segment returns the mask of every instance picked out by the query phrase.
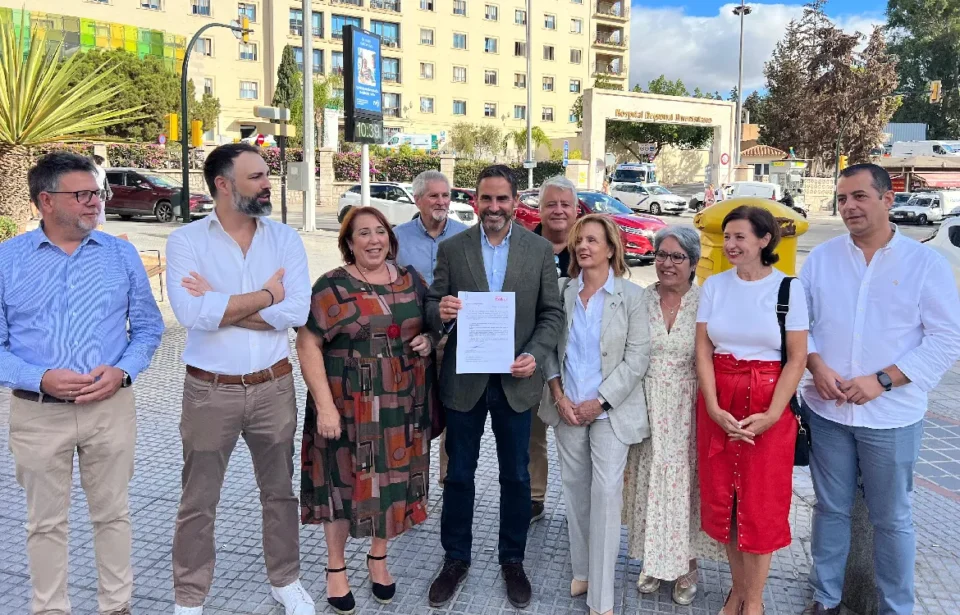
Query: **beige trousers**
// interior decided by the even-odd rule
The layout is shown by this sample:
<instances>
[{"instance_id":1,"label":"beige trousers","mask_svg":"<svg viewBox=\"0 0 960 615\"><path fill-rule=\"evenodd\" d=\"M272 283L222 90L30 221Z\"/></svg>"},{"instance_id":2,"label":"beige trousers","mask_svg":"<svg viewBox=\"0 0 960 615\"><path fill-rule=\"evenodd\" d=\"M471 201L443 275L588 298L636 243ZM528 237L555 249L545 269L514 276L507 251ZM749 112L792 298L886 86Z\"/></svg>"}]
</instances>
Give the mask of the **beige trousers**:
<instances>
[{"instance_id":1,"label":"beige trousers","mask_svg":"<svg viewBox=\"0 0 960 615\"><path fill-rule=\"evenodd\" d=\"M15 461L17 482L25 489L27 510L27 552L33 589L32 614L65 615L71 612L67 589L68 569L68 520L75 452L79 458L81 484L86 495L91 519L98 576L98 606L101 614L118 610L130 603L133 584L131 561L131 527L128 505L128 486L133 474L137 428L133 388L123 388L108 400L84 405L33 402L11 397L9 446Z\"/></svg>"},{"instance_id":2,"label":"beige trousers","mask_svg":"<svg viewBox=\"0 0 960 615\"><path fill-rule=\"evenodd\" d=\"M532 501L544 502L547 489L548 470L547 445L547 425L538 417L539 404L530 410L533 414L531 425L531 434L529 450L529 462L528 469L531 481L531 497Z\"/></svg>"}]
</instances>

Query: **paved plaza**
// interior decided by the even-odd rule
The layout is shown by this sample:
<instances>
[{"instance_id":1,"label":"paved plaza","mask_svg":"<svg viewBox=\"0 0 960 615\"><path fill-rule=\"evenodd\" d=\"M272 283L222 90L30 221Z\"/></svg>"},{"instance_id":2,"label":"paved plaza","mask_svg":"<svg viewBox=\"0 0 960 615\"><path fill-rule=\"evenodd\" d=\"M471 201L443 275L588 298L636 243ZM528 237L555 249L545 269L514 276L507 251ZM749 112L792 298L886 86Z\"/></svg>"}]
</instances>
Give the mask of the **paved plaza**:
<instances>
[{"instance_id":1,"label":"paved plaza","mask_svg":"<svg viewBox=\"0 0 960 615\"><path fill-rule=\"evenodd\" d=\"M504 613L587 614L584 598L569 598L571 567L555 446L550 435L550 476L546 518L531 527L525 563L535 592L530 607L519 612L508 604L497 561L499 490L493 437L487 429L479 462L474 533L474 562L459 594L444 610L427 607L427 590L443 558L439 535L441 491L434 486L430 494L430 519L391 543L388 559L399 588L394 603L385 606L373 601L364 559L368 541L351 540L347 546L349 575L360 613L491 615ZM133 608L136 615L172 613L171 545L180 490L181 446L178 424L184 371L180 358L185 338L166 301L160 305L168 327L152 365L136 382L139 433L135 475L130 488L130 506L134 529L135 590ZM917 613L956 615L960 612L960 366L956 365L932 396L916 478L915 517L918 529ZM218 510L216 578L204 611L209 615L282 614L269 595L262 555L259 499L248 451L241 442L232 457ZM798 615L809 598L806 578L809 570L811 507L814 499L808 471L796 470L791 521L794 543L775 555L765 600L770 615ZM0 447L0 553L0 615L28 613L30 592L24 544L25 502L15 478L12 456L6 446ZM658 594L640 599L635 586L641 563L626 558L626 531L618 564L616 614L653 613L684 615L716 615L731 580L726 565L701 560L701 590L691 607L678 607L670 598L670 584L663 584ZM92 535L78 472L75 468L70 531L70 592L75 615L96 614L96 579ZM320 526L308 526L301 530L302 580L317 602L317 613L332 613L324 601L325 544ZM320 232L304 236L312 278L340 263L334 233ZM161 249L173 225L108 222L107 232L126 233L140 249ZM9 426L9 393L0 389L0 436L5 441ZM655 279L652 267L634 268L634 280L645 285ZM306 389L298 375L297 388L301 424ZM432 472L437 470L437 450L434 446Z\"/></svg>"}]
</instances>

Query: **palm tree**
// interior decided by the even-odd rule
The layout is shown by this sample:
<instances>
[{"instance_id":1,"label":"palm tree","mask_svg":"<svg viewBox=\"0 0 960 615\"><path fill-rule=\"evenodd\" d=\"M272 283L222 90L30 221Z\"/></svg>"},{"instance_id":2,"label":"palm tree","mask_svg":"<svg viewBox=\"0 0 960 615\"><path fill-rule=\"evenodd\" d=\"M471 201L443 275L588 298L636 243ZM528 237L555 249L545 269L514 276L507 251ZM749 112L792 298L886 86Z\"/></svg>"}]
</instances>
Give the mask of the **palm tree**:
<instances>
[{"instance_id":1,"label":"palm tree","mask_svg":"<svg viewBox=\"0 0 960 615\"><path fill-rule=\"evenodd\" d=\"M505 147L508 142L512 142L519 158L525 157L527 136L526 129L518 129L507 134L504 140ZM549 146L550 139L540 126L533 126L531 130L532 152L534 156L539 148L544 145Z\"/></svg>"},{"instance_id":2,"label":"palm tree","mask_svg":"<svg viewBox=\"0 0 960 615\"><path fill-rule=\"evenodd\" d=\"M23 23L16 34L12 22L2 22L0 26L0 171L0 216L10 217L20 227L31 217L27 173L32 163L30 148L67 139L77 140L96 133L106 127L128 119L137 109L113 109L111 103L123 86L107 87L101 84L113 69L104 63L89 78L72 87L68 85L75 78L77 53L60 63L62 44L47 43L45 30L34 27L31 31Z\"/></svg>"}]
</instances>

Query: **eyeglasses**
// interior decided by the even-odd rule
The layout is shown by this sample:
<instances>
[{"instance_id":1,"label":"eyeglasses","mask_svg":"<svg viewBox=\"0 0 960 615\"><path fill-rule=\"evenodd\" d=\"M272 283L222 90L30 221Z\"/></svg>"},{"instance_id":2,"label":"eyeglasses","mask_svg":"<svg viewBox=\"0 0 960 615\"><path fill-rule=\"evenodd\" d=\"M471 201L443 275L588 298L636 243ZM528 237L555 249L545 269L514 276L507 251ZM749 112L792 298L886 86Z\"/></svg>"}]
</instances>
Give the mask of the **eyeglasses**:
<instances>
[{"instance_id":1,"label":"eyeglasses","mask_svg":"<svg viewBox=\"0 0 960 615\"><path fill-rule=\"evenodd\" d=\"M90 203L94 196L101 202L106 200L106 191L101 189L94 191L89 190L71 191L44 191L50 194L73 194L78 203L86 205Z\"/></svg>"},{"instance_id":2,"label":"eyeglasses","mask_svg":"<svg viewBox=\"0 0 960 615\"><path fill-rule=\"evenodd\" d=\"M662 263L666 261L668 256L673 263L678 265L683 263L689 257L686 254L674 252L670 253L663 251L657 251L655 254L655 258L657 262Z\"/></svg>"}]
</instances>

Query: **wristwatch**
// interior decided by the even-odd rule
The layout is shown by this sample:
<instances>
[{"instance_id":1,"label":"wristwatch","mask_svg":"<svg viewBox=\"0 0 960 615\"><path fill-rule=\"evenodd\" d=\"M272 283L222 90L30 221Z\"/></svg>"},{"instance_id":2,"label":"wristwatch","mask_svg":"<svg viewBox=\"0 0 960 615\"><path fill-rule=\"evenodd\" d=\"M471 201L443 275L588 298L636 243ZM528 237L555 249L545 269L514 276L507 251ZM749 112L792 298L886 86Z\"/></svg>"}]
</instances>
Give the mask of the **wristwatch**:
<instances>
[{"instance_id":1,"label":"wristwatch","mask_svg":"<svg viewBox=\"0 0 960 615\"><path fill-rule=\"evenodd\" d=\"M127 372L123 371L123 378L121 384L121 388L127 388L132 386L132 378Z\"/></svg>"},{"instance_id":2,"label":"wristwatch","mask_svg":"<svg viewBox=\"0 0 960 615\"><path fill-rule=\"evenodd\" d=\"M601 402L601 406L603 410L603 411L608 412L613 409L610 403L605 400L601 398L598 400Z\"/></svg>"},{"instance_id":3,"label":"wristwatch","mask_svg":"<svg viewBox=\"0 0 960 615\"><path fill-rule=\"evenodd\" d=\"M878 381L884 389L885 391L889 392L893 388L893 384L892 380L888 374L884 371L880 371L876 373L876 375Z\"/></svg>"}]
</instances>

